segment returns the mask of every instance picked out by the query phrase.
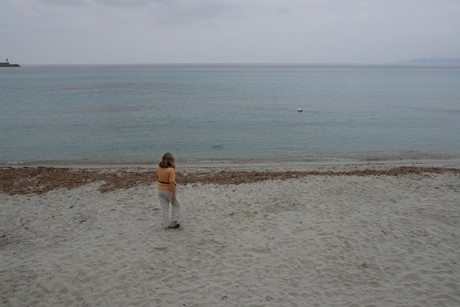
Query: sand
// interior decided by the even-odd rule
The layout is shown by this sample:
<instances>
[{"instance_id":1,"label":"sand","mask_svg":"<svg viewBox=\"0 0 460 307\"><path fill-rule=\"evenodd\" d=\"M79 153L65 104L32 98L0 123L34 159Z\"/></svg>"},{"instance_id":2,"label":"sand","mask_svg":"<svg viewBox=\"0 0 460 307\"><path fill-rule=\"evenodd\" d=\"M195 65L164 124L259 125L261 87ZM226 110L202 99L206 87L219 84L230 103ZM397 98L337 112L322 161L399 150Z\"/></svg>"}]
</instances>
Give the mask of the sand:
<instances>
[{"instance_id":1,"label":"sand","mask_svg":"<svg viewBox=\"0 0 460 307\"><path fill-rule=\"evenodd\" d=\"M213 169L182 171L179 195L184 207L180 230L164 231L161 227L159 204L149 170L24 168L0 170L2 183L0 197L0 306L331 306L460 306L460 172L457 168L380 167L338 170L306 170L302 172Z\"/></svg>"}]
</instances>

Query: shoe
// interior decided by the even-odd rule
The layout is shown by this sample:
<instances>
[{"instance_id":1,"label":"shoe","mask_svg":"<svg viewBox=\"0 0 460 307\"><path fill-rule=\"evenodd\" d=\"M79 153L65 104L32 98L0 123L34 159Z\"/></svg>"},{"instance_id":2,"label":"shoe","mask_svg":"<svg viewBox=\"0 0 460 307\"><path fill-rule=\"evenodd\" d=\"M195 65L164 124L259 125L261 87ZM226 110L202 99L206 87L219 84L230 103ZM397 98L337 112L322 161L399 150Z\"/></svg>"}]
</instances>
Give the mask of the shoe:
<instances>
[{"instance_id":1,"label":"shoe","mask_svg":"<svg viewBox=\"0 0 460 307\"><path fill-rule=\"evenodd\" d=\"M167 227L170 229L176 229L180 227L180 224L176 223L174 224L173 224Z\"/></svg>"}]
</instances>

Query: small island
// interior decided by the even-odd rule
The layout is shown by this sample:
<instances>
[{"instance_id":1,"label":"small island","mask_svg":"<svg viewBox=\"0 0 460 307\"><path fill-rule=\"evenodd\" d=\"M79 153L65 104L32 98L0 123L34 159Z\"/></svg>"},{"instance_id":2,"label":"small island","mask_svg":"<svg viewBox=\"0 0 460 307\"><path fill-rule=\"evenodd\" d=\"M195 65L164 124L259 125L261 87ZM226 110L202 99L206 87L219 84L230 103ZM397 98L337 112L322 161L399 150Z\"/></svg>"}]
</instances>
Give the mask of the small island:
<instances>
[{"instance_id":1,"label":"small island","mask_svg":"<svg viewBox=\"0 0 460 307\"><path fill-rule=\"evenodd\" d=\"M0 62L0 67L20 67L20 65L18 64L10 64L7 58L6 61L7 62Z\"/></svg>"}]
</instances>

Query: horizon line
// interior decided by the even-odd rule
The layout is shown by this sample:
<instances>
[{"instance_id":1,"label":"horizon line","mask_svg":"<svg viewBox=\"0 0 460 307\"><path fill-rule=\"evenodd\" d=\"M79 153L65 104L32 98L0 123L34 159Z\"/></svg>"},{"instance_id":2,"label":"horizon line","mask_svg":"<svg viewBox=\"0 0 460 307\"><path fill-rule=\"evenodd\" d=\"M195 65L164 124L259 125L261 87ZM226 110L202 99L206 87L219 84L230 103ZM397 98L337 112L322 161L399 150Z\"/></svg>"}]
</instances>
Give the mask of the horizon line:
<instances>
[{"instance_id":1,"label":"horizon line","mask_svg":"<svg viewBox=\"0 0 460 307\"><path fill-rule=\"evenodd\" d=\"M460 62L449 62L445 63L435 62L422 62L405 61L401 62L379 63L365 63L343 62L330 62L318 63L296 62L176 62L158 63L150 62L114 63L37 63L19 64L22 66L110 66L149 65L166 66L169 65L211 65L251 65L260 66L264 65L269 66L282 66L280 65L288 66L292 65L317 66L460 66Z\"/></svg>"}]
</instances>

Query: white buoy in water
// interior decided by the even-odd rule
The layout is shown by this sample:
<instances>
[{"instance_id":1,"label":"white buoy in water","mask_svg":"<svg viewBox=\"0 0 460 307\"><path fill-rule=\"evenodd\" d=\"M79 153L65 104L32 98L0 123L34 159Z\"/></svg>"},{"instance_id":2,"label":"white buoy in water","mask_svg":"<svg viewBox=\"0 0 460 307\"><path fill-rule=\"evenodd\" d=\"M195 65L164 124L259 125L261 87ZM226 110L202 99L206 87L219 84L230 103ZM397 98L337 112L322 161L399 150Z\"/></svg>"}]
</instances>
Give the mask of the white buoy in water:
<instances>
[{"instance_id":1,"label":"white buoy in water","mask_svg":"<svg viewBox=\"0 0 460 307\"><path fill-rule=\"evenodd\" d=\"M303 112L303 109L302 108L298 108L297 112L298 111L299 112Z\"/></svg>"}]
</instances>

